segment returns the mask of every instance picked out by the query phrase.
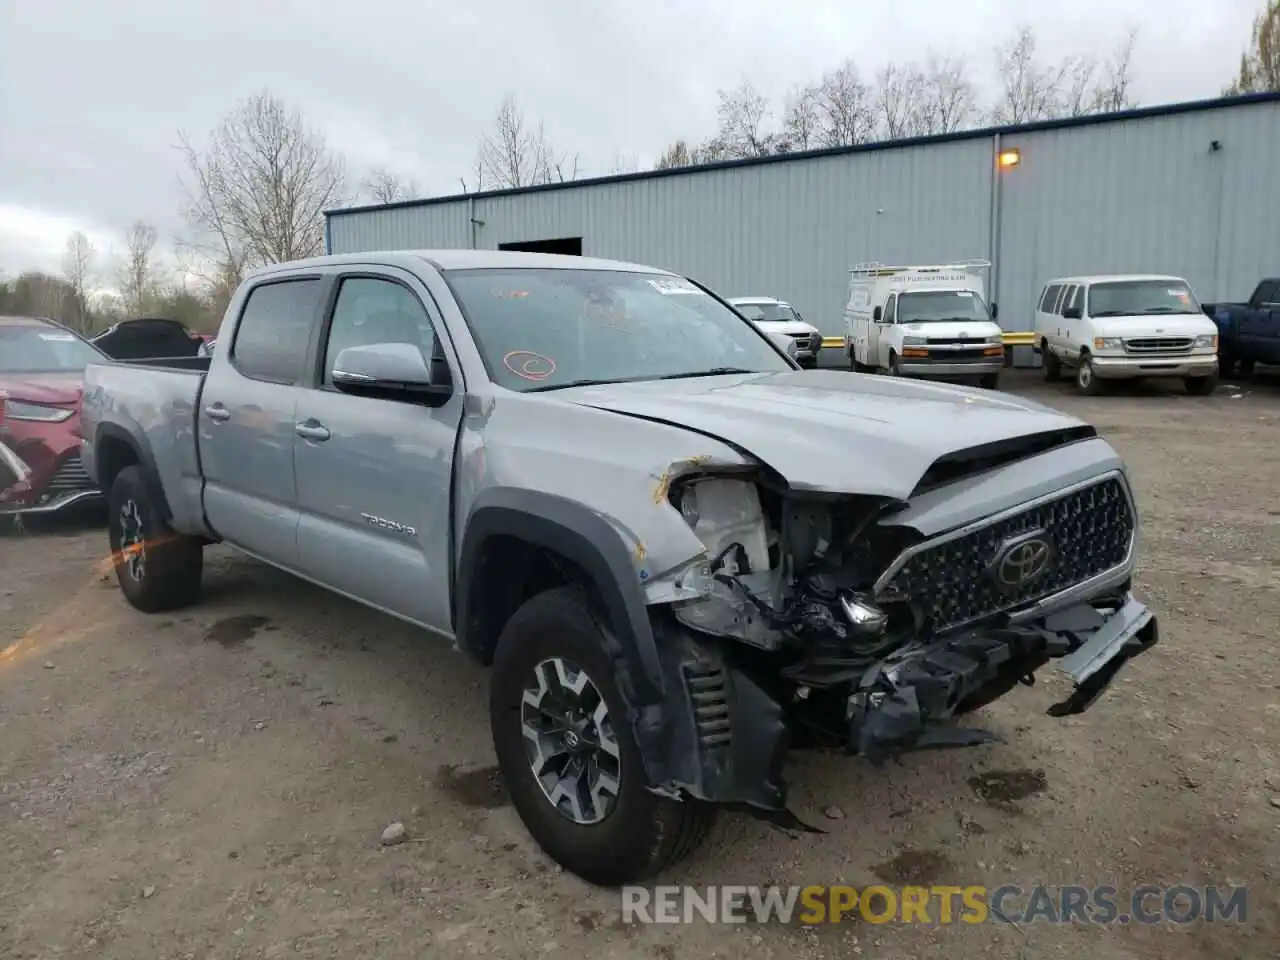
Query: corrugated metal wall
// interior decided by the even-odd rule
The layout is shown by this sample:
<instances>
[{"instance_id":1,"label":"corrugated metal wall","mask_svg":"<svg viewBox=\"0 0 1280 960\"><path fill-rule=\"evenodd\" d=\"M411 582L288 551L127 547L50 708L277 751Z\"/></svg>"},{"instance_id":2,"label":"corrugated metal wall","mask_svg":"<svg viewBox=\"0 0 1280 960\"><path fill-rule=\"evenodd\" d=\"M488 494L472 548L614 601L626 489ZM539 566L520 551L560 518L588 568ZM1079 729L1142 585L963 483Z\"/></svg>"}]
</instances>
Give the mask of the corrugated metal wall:
<instances>
[{"instance_id":1,"label":"corrugated metal wall","mask_svg":"<svg viewBox=\"0 0 1280 960\"><path fill-rule=\"evenodd\" d=\"M725 295L770 295L788 299L828 335L840 334L848 268L856 262L924 263L991 255L993 140L984 137L537 192L330 216L332 251L472 246L469 206L475 209L474 246L494 250L502 243L582 236L584 254L653 264L692 276ZM1280 103L1270 102L1084 126L1003 134L1002 147L1019 147L1022 163L1001 174L998 280L995 296L1005 330L1029 330L1033 300L1046 279L1054 275L1140 271L1185 275L1203 300L1243 299L1262 274L1276 271L1280 254Z\"/></svg>"},{"instance_id":2,"label":"corrugated metal wall","mask_svg":"<svg viewBox=\"0 0 1280 960\"><path fill-rule=\"evenodd\" d=\"M1023 161L1002 175L999 266L1000 320L1007 329L1029 329L1034 301L1046 280L1056 276L1135 272L1169 273L1185 277L1203 301L1245 299L1262 276L1280 270L1280 104L1264 103L1187 114L1003 136L1002 148L1019 147Z\"/></svg>"}]
</instances>

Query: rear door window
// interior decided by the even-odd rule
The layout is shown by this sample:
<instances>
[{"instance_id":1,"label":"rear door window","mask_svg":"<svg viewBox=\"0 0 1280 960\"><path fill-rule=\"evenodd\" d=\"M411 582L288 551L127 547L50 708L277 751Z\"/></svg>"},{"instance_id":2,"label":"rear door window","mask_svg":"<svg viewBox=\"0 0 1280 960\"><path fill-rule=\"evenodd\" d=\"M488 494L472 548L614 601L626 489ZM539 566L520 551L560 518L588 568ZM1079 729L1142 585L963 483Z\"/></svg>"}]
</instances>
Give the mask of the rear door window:
<instances>
[{"instance_id":1,"label":"rear door window","mask_svg":"<svg viewBox=\"0 0 1280 960\"><path fill-rule=\"evenodd\" d=\"M291 385L303 380L309 343L316 322L320 281L317 277L263 283L251 290L242 312L230 353L231 362L241 374L252 379Z\"/></svg>"},{"instance_id":2,"label":"rear door window","mask_svg":"<svg viewBox=\"0 0 1280 960\"><path fill-rule=\"evenodd\" d=\"M1048 313L1052 312L1057 298L1061 290L1061 285L1057 284L1050 284L1045 289L1042 294L1038 309L1042 312Z\"/></svg>"}]
</instances>

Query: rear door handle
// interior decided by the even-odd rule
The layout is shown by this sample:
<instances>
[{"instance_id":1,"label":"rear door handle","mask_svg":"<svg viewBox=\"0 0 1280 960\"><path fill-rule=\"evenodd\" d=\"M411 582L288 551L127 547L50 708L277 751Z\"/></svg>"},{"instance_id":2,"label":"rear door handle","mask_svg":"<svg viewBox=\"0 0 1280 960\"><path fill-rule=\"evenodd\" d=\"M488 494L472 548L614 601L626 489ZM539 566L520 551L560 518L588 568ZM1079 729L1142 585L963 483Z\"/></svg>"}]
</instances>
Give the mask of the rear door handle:
<instances>
[{"instance_id":1,"label":"rear door handle","mask_svg":"<svg viewBox=\"0 0 1280 960\"><path fill-rule=\"evenodd\" d=\"M204 412L208 417L216 422L224 422L230 419L231 414L230 411L220 404L214 404L204 408Z\"/></svg>"},{"instance_id":2,"label":"rear door handle","mask_svg":"<svg viewBox=\"0 0 1280 960\"><path fill-rule=\"evenodd\" d=\"M310 441L317 442L321 442L329 439L331 435L329 430L321 424L313 420L309 420L295 424L295 430L298 436Z\"/></svg>"}]
</instances>

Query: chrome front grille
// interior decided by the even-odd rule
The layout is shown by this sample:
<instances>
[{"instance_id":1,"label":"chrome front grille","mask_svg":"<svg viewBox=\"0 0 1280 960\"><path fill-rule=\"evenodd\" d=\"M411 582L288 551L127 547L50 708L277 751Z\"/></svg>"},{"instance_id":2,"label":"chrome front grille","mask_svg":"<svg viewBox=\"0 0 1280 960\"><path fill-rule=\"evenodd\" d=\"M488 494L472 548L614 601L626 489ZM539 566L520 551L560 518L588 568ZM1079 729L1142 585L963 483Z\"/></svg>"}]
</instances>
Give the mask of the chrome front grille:
<instances>
[{"instance_id":1,"label":"chrome front grille","mask_svg":"<svg viewBox=\"0 0 1280 960\"><path fill-rule=\"evenodd\" d=\"M50 499L67 494L97 490L96 486L90 478L82 465L79 455L72 455L66 459L45 486L43 494Z\"/></svg>"},{"instance_id":2,"label":"chrome front grille","mask_svg":"<svg viewBox=\"0 0 1280 960\"><path fill-rule=\"evenodd\" d=\"M1190 352L1194 342L1194 338L1176 337L1146 337L1142 338L1127 338L1123 341L1125 351L1131 354L1146 356L1165 356L1186 354Z\"/></svg>"},{"instance_id":3,"label":"chrome front grille","mask_svg":"<svg viewBox=\"0 0 1280 960\"><path fill-rule=\"evenodd\" d=\"M1136 518L1128 492L1120 478L1113 475L996 517L988 522L921 543L904 551L877 582L877 593L882 601L908 601L924 612L936 632L952 629L999 614L1013 611L1120 567L1129 559L1136 531ZM1019 543L1047 545L1047 561L1038 575L1020 583L1001 578L1001 563Z\"/></svg>"}]
</instances>

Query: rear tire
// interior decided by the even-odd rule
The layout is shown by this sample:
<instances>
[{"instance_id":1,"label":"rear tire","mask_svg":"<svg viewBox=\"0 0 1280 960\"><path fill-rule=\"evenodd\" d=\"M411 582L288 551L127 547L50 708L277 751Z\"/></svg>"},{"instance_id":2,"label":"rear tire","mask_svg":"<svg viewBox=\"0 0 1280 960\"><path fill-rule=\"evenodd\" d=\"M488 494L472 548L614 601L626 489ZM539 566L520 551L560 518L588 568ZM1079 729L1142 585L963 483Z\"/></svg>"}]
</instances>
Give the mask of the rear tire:
<instances>
[{"instance_id":1,"label":"rear tire","mask_svg":"<svg viewBox=\"0 0 1280 960\"><path fill-rule=\"evenodd\" d=\"M1053 353L1049 349L1046 341L1042 341L1041 350L1046 381L1051 382L1058 381L1061 376L1061 363L1058 357Z\"/></svg>"},{"instance_id":2,"label":"rear tire","mask_svg":"<svg viewBox=\"0 0 1280 960\"><path fill-rule=\"evenodd\" d=\"M704 839L714 818L715 807L694 800L680 801L651 792L613 671L609 639L580 588L564 587L547 591L526 601L508 621L498 641L491 680L490 719L497 761L517 813L536 842L560 865L593 885L612 886L644 881L693 852ZM549 713L528 704L526 692L547 702L578 703L576 724L587 724L570 739L551 731L527 737L530 720L541 726ZM555 761L545 765L542 780L533 772L536 757L547 754L543 744L582 751L584 744L601 744L603 749L583 751L581 764L596 775L577 782L587 789L561 789L569 769ZM614 779L615 792L590 790L591 784L601 784L603 774ZM570 693L537 693L549 685ZM557 678L571 677L573 690Z\"/></svg>"},{"instance_id":3,"label":"rear tire","mask_svg":"<svg viewBox=\"0 0 1280 960\"><path fill-rule=\"evenodd\" d=\"M114 569L122 592L130 605L143 612L157 613L190 605L199 597L203 564L203 542L200 538L178 533L164 520L161 506L138 466L129 466L117 475L108 494L108 531Z\"/></svg>"},{"instance_id":4,"label":"rear tire","mask_svg":"<svg viewBox=\"0 0 1280 960\"><path fill-rule=\"evenodd\" d=\"M1219 379L1215 373L1208 376L1188 378L1184 381L1185 388L1188 395L1201 397L1210 395L1217 387Z\"/></svg>"}]
</instances>

